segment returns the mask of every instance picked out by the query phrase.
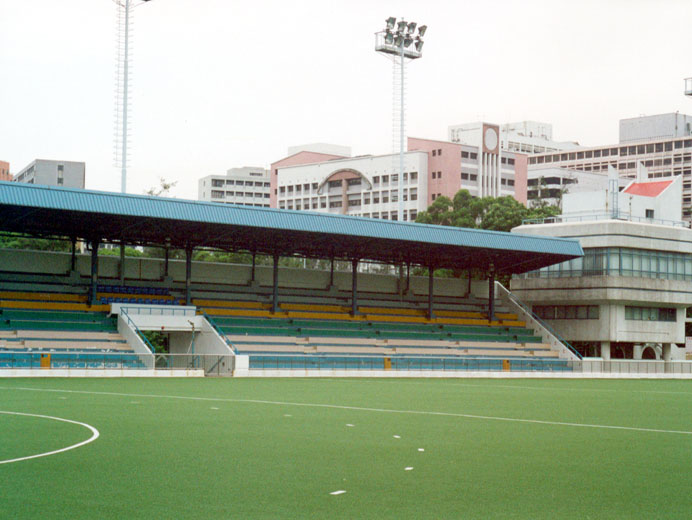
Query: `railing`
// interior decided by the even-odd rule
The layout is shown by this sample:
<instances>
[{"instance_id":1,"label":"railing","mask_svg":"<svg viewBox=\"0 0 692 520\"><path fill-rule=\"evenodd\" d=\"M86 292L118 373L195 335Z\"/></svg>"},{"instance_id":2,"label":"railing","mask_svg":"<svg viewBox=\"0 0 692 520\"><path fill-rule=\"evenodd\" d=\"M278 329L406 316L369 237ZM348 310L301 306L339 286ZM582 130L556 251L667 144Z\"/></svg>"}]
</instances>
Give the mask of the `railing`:
<instances>
[{"instance_id":1,"label":"railing","mask_svg":"<svg viewBox=\"0 0 692 520\"><path fill-rule=\"evenodd\" d=\"M234 355L205 354L155 354L155 369L160 370L197 369L203 370L205 375L227 376L231 374L234 367Z\"/></svg>"},{"instance_id":2,"label":"railing","mask_svg":"<svg viewBox=\"0 0 692 520\"><path fill-rule=\"evenodd\" d=\"M568 361L549 359L528 359L474 358L419 356L393 356L389 357L371 356L334 356L275 354L254 354L249 356L249 370L332 370L423 371L545 371L560 372L572 370Z\"/></svg>"},{"instance_id":3,"label":"railing","mask_svg":"<svg viewBox=\"0 0 692 520\"><path fill-rule=\"evenodd\" d=\"M134 322L130 317L128 312L128 308L122 307L121 310L120 315L126 319L127 323L135 332L140 339L147 345L153 355L155 353L155 349L146 337L142 333Z\"/></svg>"},{"instance_id":4,"label":"railing","mask_svg":"<svg viewBox=\"0 0 692 520\"><path fill-rule=\"evenodd\" d=\"M60 369L64 368L75 369L92 369L96 370L111 369L125 369L130 370L147 369L146 365L140 360L138 355L134 353L112 353L64 352L11 351L10 351L2 351L0 355L0 369L30 369L47 368Z\"/></svg>"},{"instance_id":5,"label":"railing","mask_svg":"<svg viewBox=\"0 0 692 520\"><path fill-rule=\"evenodd\" d=\"M522 225L545 224L571 222L578 222L604 220L617 220L635 222L641 222L671 226L689 228L690 224L686 221L682 221L650 218L634 216L630 214L616 213L609 212L609 213L578 214L576 215L561 215L536 219L522 219Z\"/></svg>"},{"instance_id":6,"label":"railing","mask_svg":"<svg viewBox=\"0 0 692 520\"><path fill-rule=\"evenodd\" d=\"M221 339L225 342L230 349L235 353L237 353L237 349L233 343L227 338L225 334L211 317L204 311L202 311L202 315Z\"/></svg>"},{"instance_id":7,"label":"railing","mask_svg":"<svg viewBox=\"0 0 692 520\"><path fill-rule=\"evenodd\" d=\"M525 304L500 283L496 281L495 285L511 302L517 306L550 334L556 341L560 343L578 358L581 360L583 356L566 340L559 335L554 329L537 315Z\"/></svg>"},{"instance_id":8,"label":"railing","mask_svg":"<svg viewBox=\"0 0 692 520\"><path fill-rule=\"evenodd\" d=\"M137 315L173 316L196 316L196 311L194 307L165 306L161 305L147 305L127 304L126 305L121 304L119 308L121 312Z\"/></svg>"}]
</instances>

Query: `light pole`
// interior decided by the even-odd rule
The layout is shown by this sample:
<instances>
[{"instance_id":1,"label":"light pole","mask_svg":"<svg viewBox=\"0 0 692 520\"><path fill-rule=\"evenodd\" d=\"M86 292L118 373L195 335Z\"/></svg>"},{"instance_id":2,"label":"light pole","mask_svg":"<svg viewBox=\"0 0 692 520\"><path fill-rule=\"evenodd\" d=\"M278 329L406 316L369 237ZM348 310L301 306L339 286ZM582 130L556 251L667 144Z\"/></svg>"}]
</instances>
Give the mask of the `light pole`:
<instances>
[{"instance_id":1,"label":"light pole","mask_svg":"<svg viewBox=\"0 0 692 520\"><path fill-rule=\"evenodd\" d=\"M129 61L132 39L133 9L138 5L151 0L113 0L117 7L116 17L116 50L117 54L116 63L115 115L114 144L114 166L121 169L121 192L126 194L126 186L128 151L128 121L130 66Z\"/></svg>"},{"instance_id":2,"label":"light pole","mask_svg":"<svg viewBox=\"0 0 692 520\"><path fill-rule=\"evenodd\" d=\"M398 198L398 221L404 221L403 188L404 158L405 118L405 59L414 60L422 57L423 37L427 29L425 25L419 27L416 35L417 22L407 22L402 18L398 23L395 17L389 17L386 21L386 29L376 33L375 50L392 59L393 63L393 96L397 95L397 79L399 83L399 110L398 133L399 141ZM396 97L393 106L393 148L396 148Z\"/></svg>"}]
</instances>

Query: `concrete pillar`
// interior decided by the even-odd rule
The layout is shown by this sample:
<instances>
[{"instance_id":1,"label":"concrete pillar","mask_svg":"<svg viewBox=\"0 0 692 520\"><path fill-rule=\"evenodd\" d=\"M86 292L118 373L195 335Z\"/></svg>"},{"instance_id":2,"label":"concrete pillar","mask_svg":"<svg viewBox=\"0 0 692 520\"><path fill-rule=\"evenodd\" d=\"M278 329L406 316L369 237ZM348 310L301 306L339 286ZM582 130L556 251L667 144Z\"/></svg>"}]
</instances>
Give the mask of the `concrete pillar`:
<instances>
[{"instance_id":1,"label":"concrete pillar","mask_svg":"<svg viewBox=\"0 0 692 520\"><path fill-rule=\"evenodd\" d=\"M641 360L644 348L644 345L640 344L634 344L633 347L633 359L636 360Z\"/></svg>"},{"instance_id":2,"label":"concrete pillar","mask_svg":"<svg viewBox=\"0 0 692 520\"><path fill-rule=\"evenodd\" d=\"M670 343L663 343L662 346L662 356L664 361L671 361L672 359L672 344Z\"/></svg>"},{"instance_id":3,"label":"concrete pillar","mask_svg":"<svg viewBox=\"0 0 692 520\"><path fill-rule=\"evenodd\" d=\"M469 269L468 272L468 281L467 296L470 297L472 292L472 269Z\"/></svg>"},{"instance_id":4,"label":"concrete pillar","mask_svg":"<svg viewBox=\"0 0 692 520\"><path fill-rule=\"evenodd\" d=\"M610 360L611 358L610 342L608 341L602 341L601 344L600 348L601 352L601 357L605 360Z\"/></svg>"},{"instance_id":5,"label":"concrete pillar","mask_svg":"<svg viewBox=\"0 0 692 520\"><path fill-rule=\"evenodd\" d=\"M169 275L169 247L167 246L163 249L165 249L165 253L164 272L164 278L167 278Z\"/></svg>"},{"instance_id":6,"label":"concrete pillar","mask_svg":"<svg viewBox=\"0 0 692 520\"><path fill-rule=\"evenodd\" d=\"M410 264L411 263L407 262L406 267L406 287L405 294L408 294L410 291Z\"/></svg>"}]
</instances>

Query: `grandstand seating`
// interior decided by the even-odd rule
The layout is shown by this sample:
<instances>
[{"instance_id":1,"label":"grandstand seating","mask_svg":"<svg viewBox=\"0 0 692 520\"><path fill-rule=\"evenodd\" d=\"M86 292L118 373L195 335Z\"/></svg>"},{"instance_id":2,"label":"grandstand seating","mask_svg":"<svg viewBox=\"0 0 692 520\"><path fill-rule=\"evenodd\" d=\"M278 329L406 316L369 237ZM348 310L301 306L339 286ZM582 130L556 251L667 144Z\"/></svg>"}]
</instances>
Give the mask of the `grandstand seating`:
<instances>
[{"instance_id":1,"label":"grandstand seating","mask_svg":"<svg viewBox=\"0 0 692 520\"><path fill-rule=\"evenodd\" d=\"M493 322L489 321L481 304L469 300L460 310L440 309L432 320L427 319L424 310L413 307L364 305L358 308L359 313L353 316L348 313L350 308L335 304L281 303L279 313L271 314L268 304L260 302L201 299L194 301L234 346L237 353L250 355L250 368L318 368L323 365L332 368L453 369L501 369L505 366L522 370L567 370L567 364L515 315L499 307Z\"/></svg>"},{"instance_id":2,"label":"grandstand seating","mask_svg":"<svg viewBox=\"0 0 692 520\"><path fill-rule=\"evenodd\" d=\"M4 291L0 296L0 368L38 368L47 365L54 368L144 368L139 358L117 331L115 317L107 316L107 306L87 306L82 295L68 294L13 292Z\"/></svg>"}]
</instances>

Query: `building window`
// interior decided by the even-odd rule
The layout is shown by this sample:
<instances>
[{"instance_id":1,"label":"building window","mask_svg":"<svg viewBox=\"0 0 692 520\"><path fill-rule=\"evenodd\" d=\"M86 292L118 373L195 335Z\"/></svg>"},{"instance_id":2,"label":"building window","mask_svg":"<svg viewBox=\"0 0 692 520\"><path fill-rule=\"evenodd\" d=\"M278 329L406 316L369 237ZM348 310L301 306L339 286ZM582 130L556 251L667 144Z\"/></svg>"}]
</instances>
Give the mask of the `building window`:
<instances>
[{"instance_id":1,"label":"building window","mask_svg":"<svg viewBox=\"0 0 692 520\"><path fill-rule=\"evenodd\" d=\"M333 181L329 181L328 185L330 189L331 188L340 187L342 186L342 181L340 180L335 180Z\"/></svg>"},{"instance_id":2,"label":"building window","mask_svg":"<svg viewBox=\"0 0 692 520\"><path fill-rule=\"evenodd\" d=\"M654 217L654 210L652 209L646 209L645 211L645 215L647 219L653 219Z\"/></svg>"},{"instance_id":3,"label":"building window","mask_svg":"<svg viewBox=\"0 0 692 520\"><path fill-rule=\"evenodd\" d=\"M437 150L433 150L432 153L432 155L433 157L437 155Z\"/></svg>"},{"instance_id":4,"label":"building window","mask_svg":"<svg viewBox=\"0 0 692 520\"><path fill-rule=\"evenodd\" d=\"M564 319L578 319L582 320L589 319L599 319L599 307L594 305L548 305L544 306L533 306L532 310L538 317L545 320Z\"/></svg>"},{"instance_id":5,"label":"building window","mask_svg":"<svg viewBox=\"0 0 692 520\"><path fill-rule=\"evenodd\" d=\"M417 180L417 172L411 172L410 174L410 178L411 182Z\"/></svg>"},{"instance_id":6,"label":"building window","mask_svg":"<svg viewBox=\"0 0 692 520\"><path fill-rule=\"evenodd\" d=\"M223 199L224 197L224 191L214 190L212 190L211 193L211 198L214 199Z\"/></svg>"},{"instance_id":7,"label":"building window","mask_svg":"<svg viewBox=\"0 0 692 520\"><path fill-rule=\"evenodd\" d=\"M213 179L212 180L212 187L223 187L225 183L224 182L223 180Z\"/></svg>"},{"instance_id":8,"label":"building window","mask_svg":"<svg viewBox=\"0 0 692 520\"><path fill-rule=\"evenodd\" d=\"M676 322L676 312L675 308L665 308L645 307L625 306L625 319L635 321L653 321Z\"/></svg>"},{"instance_id":9,"label":"building window","mask_svg":"<svg viewBox=\"0 0 692 520\"><path fill-rule=\"evenodd\" d=\"M341 208L342 206L342 201L338 200L339 201L330 201L329 206L331 208Z\"/></svg>"}]
</instances>

